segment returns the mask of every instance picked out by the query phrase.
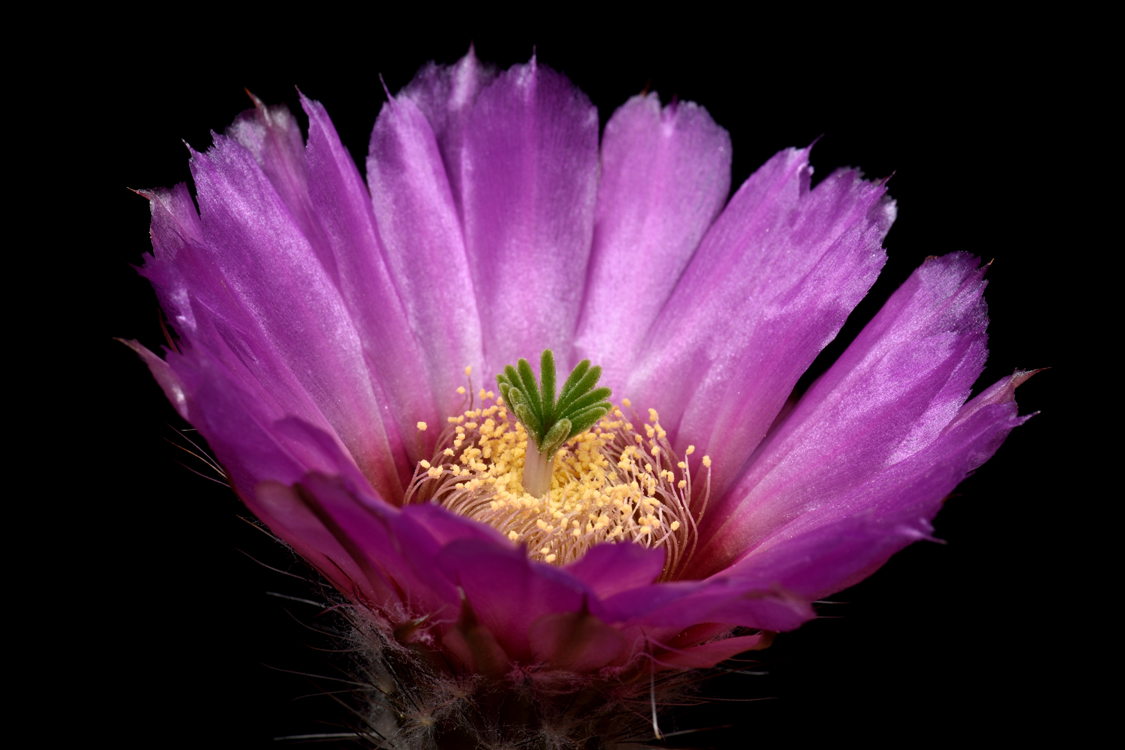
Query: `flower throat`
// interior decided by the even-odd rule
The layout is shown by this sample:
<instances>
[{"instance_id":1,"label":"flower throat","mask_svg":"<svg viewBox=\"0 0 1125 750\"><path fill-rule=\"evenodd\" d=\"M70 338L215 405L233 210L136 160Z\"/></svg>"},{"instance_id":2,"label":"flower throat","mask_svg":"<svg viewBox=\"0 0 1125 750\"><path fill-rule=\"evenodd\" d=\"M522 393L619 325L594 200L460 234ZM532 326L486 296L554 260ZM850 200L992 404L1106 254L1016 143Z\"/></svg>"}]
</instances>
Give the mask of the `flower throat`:
<instances>
[{"instance_id":1,"label":"flower throat","mask_svg":"<svg viewBox=\"0 0 1125 750\"><path fill-rule=\"evenodd\" d=\"M421 460L406 494L406 503L434 502L458 514L493 526L515 543L526 546L530 558L560 565L576 561L593 545L606 542L629 542L666 549L663 578L670 578L696 545L696 527L705 509L709 492L710 458L702 457L707 479L693 507L693 489L689 461L696 448L689 445L682 460L675 454L653 408L641 432L623 411L609 402L610 389L596 387L602 370L584 359L570 374L556 400L553 352L544 350L540 363L539 382L524 359L497 377L500 394L480 388L475 404L471 386L457 389L467 400L460 415L449 417L431 460ZM631 410L628 398L621 405Z\"/></svg>"}]
</instances>

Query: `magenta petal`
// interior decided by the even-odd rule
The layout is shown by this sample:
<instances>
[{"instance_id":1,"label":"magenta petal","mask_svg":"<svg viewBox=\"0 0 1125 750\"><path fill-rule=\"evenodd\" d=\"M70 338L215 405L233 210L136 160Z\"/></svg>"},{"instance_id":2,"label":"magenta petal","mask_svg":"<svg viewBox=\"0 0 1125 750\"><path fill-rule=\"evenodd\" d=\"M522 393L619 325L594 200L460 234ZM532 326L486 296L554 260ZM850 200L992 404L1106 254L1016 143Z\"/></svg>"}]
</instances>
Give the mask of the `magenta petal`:
<instances>
[{"instance_id":1,"label":"magenta petal","mask_svg":"<svg viewBox=\"0 0 1125 750\"><path fill-rule=\"evenodd\" d=\"M846 318L873 283L886 257L880 245L895 215L882 185L862 181L856 171L837 172L809 191L808 149L782 151L752 175L736 194L705 238L648 336L626 392L641 408L656 408L679 449L692 444L713 458L712 496L724 494L781 409L796 382L824 346L838 333Z\"/></svg>"},{"instance_id":2,"label":"magenta petal","mask_svg":"<svg viewBox=\"0 0 1125 750\"><path fill-rule=\"evenodd\" d=\"M661 669L683 669L708 668L744 652L760 648L764 642L769 642L769 638L761 634L757 634L723 639L685 649L664 650L653 656L654 663Z\"/></svg>"},{"instance_id":3,"label":"magenta petal","mask_svg":"<svg viewBox=\"0 0 1125 750\"><path fill-rule=\"evenodd\" d=\"M390 508L380 501L335 487L322 478L312 477L303 481L317 499L345 528L371 528L360 540L365 553L383 569L403 594L408 611L414 614L427 614L440 620L451 619L462 605L456 577L449 574L434 562L443 549L453 542L467 540L507 549L511 547L510 543L491 528L453 514L436 505L407 506L401 509ZM378 521L378 526L371 526L371 518Z\"/></svg>"},{"instance_id":4,"label":"magenta petal","mask_svg":"<svg viewBox=\"0 0 1125 750\"><path fill-rule=\"evenodd\" d=\"M481 549L498 549L505 552L512 548L510 542L489 527L457 516L436 505L405 506L401 512L391 517L392 530L396 538L395 551L409 567L415 577L441 596L442 600L449 603L460 602L458 570L444 568L436 563L445 548L454 543L474 543Z\"/></svg>"},{"instance_id":5,"label":"magenta petal","mask_svg":"<svg viewBox=\"0 0 1125 750\"><path fill-rule=\"evenodd\" d=\"M459 539L478 540L507 549L512 547L512 543L492 527L458 515L436 504L406 505L402 510L404 516L424 527L429 535L439 544L443 546Z\"/></svg>"},{"instance_id":6,"label":"magenta petal","mask_svg":"<svg viewBox=\"0 0 1125 750\"><path fill-rule=\"evenodd\" d=\"M919 512L882 516L874 510L836 519L835 523L807 530L797 529L750 555L723 573L784 588L803 598L811 600L836 592L868 576L892 555L913 542L928 538L931 531L926 515L935 513L945 495L942 489L947 487L954 472L942 472L940 476L930 476L932 483L920 481L895 483L893 490L911 492L928 499L930 506Z\"/></svg>"},{"instance_id":7,"label":"magenta petal","mask_svg":"<svg viewBox=\"0 0 1125 750\"><path fill-rule=\"evenodd\" d=\"M693 103L677 103L662 109L657 95L635 96L612 115L603 134L596 218L585 300L576 338L577 358L588 358L603 367L603 384L615 389L623 385L641 341L660 312L704 234L721 209L729 192L731 152L729 135L713 121L704 109Z\"/></svg>"},{"instance_id":8,"label":"magenta petal","mask_svg":"<svg viewBox=\"0 0 1125 750\"><path fill-rule=\"evenodd\" d=\"M994 404L1015 403L1015 389L1041 370L1032 371L1016 371L1012 376L999 380L963 406L958 412L955 418L945 428L943 432L947 432L968 419L978 410Z\"/></svg>"},{"instance_id":9,"label":"magenta petal","mask_svg":"<svg viewBox=\"0 0 1125 750\"><path fill-rule=\"evenodd\" d=\"M480 92L465 127L462 161L465 240L481 318L486 366L485 376L490 378L522 356L536 361L544 348L552 347L563 368L568 367L585 281L593 227L598 165L598 117L589 100L564 77L532 60L529 64L510 68Z\"/></svg>"},{"instance_id":10,"label":"magenta petal","mask_svg":"<svg viewBox=\"0 0 1125 750\"><path fill-rule=\"evenodd\" d=\"M289 483L297 481L309 470L347 474L345 463L352 463L345 449L336 439L318 426L308 425L303 420L293 419L324 436L324 441L290 439L278 426L277 412L261 399L258 394L220 364L200 354L191 358L169 352L166 365L176 376L176 384L184 398L188 417L206 440L244 500L251 498L259 481L273 480ZM337 446L331 455L324 450L325 441Z\"/></svg>"},{"instance_id":11,"label":"magenta petal","mask_svg":"<svg viewBox=\"0 0 1125 750\"><path fill-rule=\"evenodd\" d=\"M547 667L579 673L592 672L604 666L621 661L626 654L627 641L620 632L584 611L545 615L534 622L529 630L529 638L536 661L544 662Z\"/></svg>"},{"instance_id":12,"label":"magenta petal","mask_svg":"<svg viewBox=\"0 0 1125 750\"><path fill-rule=\"evenodd\" d=\"M529 562L525 549L512 547L505 548L476 540L458 540L444 547L433 563L462 588L468 601L484 626L494 635L511 659L525 662L533 657L529 633L532 623L544 615L579 611L591 595L571 576L549 565Z\"/></svg>"},{"instance_id":13,"label":"magenta petal","mask_svg":"<svg viewBox=\"0 0 1125 750\"><path fill-rule=\"evenodd\" d=\"M135 340L124 340L118 339L141 357L173 407L183 420L190 420L191 410L186 389L179 377L166 361L162 359Z\"/></svg>"},{"instance_id":14,"label":"magenta petal","mask_svg":"<svg viewBox=\"0 0 1125 750\"><path fill-rule=\"evenodd\" d=\"M452 671L476 673L493 680L498 680L505 676L511 668L510 656L491 630L480 620L470 602L463 598L461 602L461 611L456 623L443 634L442 643L446 658L450 655L454 656L453 663L449 665Z\"/></svg>"},{"instance_id":15,"label":"magenta petal","mask_svg":"<svg viewBox=\"0 0 1125 750\"><path fill-rule=\"evenodd\" d=\"M302 420L290 416L273 423L271 431L290 451L303 467L308 467L307 471L340 478L349 486L359 491L370 492L370 485L336 437Z\"/></svg>"},{"instance_id":16,"label":"magenta petal","mask_svg":"<svg viewBox=\"0 0 1125 750\"><path fill-rule=\"evenodd\" d=\"M443 545L422 526L402 512L376 499L365 499L336 478L318 474L309 474L297 486L297 493L302 504L369 579L377 578L387 581L395 593L394 598L385 602L375 602L376 607L386 607L400 603L399 617L408 618L425 615L438 619L453 620L460 606L460 596L454 584L431 564ZM350 591L342 590L354 599ZM279 531L283 539L290 540Z\"/></svg>"},{"instance_id":17,"label":"magenta petal","mask_svg":"<svg viewBox=\"0 0 1125 750\"><path fill-rule=\"evenodd\" d=\"M178 266L185 256L198 252L191 249L204 244L198 212L186 184L181 183L170 189L140 192L150 201L150 234L153 245L153 257L145 257L145 265L141 272L153 285L160 299L162 307L174 330L183 335L196 334L199 324L195 318L192 299L198 292L188 292L189 286L196 279L184 279L184 270ZM205 276L198 281L205 288L214 284L214 280Z\"/></svg>"},{"instance_id":18,"label":"magenta petal","mask_svg":"<svg viewBox=\"0 0 1125 750\"><path fill-rule=\"evenodd\" d=\"M312 475L302 483L307 489L306 503L321 507L320 517L331 520L352 539L357 551L352 557L365 559L371 565L380 569L401 594L411 616L426 614L439 619L453 619L459 607L460 596L450 581L432 566L432 561L443 545L432 537L428 530L399 511L375 500L364 500L329 478Z\"/></svg>"},{"instance_id":19,"label":"magenta petal","mask_svg":"<svg viewBox=\"0 0 1125 750\"><path fill-rule=\"evenodd\" d=\"M814 616L807 600L791 592L785 591L772 582L759 580L742 580L727 576L718 576L707 581L667 583L625 591L602 602L604 609L600 616L608 622L621 623L623 627L639 628L657 638L672 638L680 631L700 623L713 622L778 631L793 629Z\"/></svg>"},{"instance_id":20,"label":"magenta petal","mask_svg":"<svg viewBox=\"0 0 1125 750\"><path fill-rule=\"evenodd\" d=\"M598 598L603 599L626 590L648 586L660 575L666 556L663 548L647 548L634 543L599 544L591 549L581 558L564 569L587 586Z\"/></svg>"},{"instance_id":21,"label":"magenta petal","mask_svg":"<svg viewBox=\"0 0 1125 750\"><path fill-rule=\"evenodd\" d=\"M711 540L706 556L697 556L694 576L721 570L799 516L811 513L871 481L878 480L888 468L926 446L957 415L982 367L987 354L983 271L969 255L955 254L926 261L891 298L842 356L810 390L757 454L752 467L703 525Z\"/></svg>"},{"instance_id":22,"label":"magenta petal","mask_svg":"<svg viewBox=\"0 0 1125 750\"><path fill-rule=\"evenodd\" d=\"M248 502L248 506L273 532L293 547L296 552L330 581L340 591L350 596L353 600L379 606L388 606L398 598L391 583L360 554L352 555L356 551L348 538L339 536L329 529L305 501L298 487L285 485L277 482L264 482L258 486L255 498Z\"/></svg>"}]
</instances>

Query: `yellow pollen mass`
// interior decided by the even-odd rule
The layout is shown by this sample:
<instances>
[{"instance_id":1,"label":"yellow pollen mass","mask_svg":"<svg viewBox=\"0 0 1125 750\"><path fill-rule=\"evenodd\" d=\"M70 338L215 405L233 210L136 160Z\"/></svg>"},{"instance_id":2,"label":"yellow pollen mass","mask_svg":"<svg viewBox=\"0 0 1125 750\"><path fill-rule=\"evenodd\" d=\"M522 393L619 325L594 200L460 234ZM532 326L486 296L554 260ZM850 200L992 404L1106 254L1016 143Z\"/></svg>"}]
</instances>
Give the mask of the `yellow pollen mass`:
<instances>
[{"instance_id":1,"label":"yellow pollen mass","mask_svg":"<svg viewBox=\"0 0 1125 750\"><path fill-rule=\"evenodd\" d=\"M457 514L491 525L512 542L523 545L532 559L561 566L576 561L594 544L629 542L666 549L666 564L661 578L670 578L695 549L697 525L705 510L710 484L710 457L703 457L706 482L694 488L688 461L680 459L670 444L655 409L648 410L650 424L643 424L644 436L633 429L637 414L630 423L617 407L586 432L573 437L556 452L549 491L542 497L531 496L523 487L524 458L528 442L527 432L494 392L479 389L480 407L476 407L470 394L467 410L450 418L430 460L421 460L406 494L406 503L434 502ZM631 403L624 398L622 405L631 410Z\"/></svg>"}]
</instances>

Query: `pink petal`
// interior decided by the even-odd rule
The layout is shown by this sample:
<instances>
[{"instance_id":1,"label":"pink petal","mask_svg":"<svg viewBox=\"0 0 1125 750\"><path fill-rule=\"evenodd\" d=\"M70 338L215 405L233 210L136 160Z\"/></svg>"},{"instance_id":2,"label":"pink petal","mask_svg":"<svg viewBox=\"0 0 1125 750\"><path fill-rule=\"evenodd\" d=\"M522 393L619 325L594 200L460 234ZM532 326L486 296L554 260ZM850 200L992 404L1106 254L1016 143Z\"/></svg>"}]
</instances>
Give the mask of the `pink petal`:
<instances>
[{"instance_id":1,"label":"pink petal","mask_svg":"<svg viewBox=\"0 0 1125 750\"><path fill-rule=\"evenodd\" d=\"M643 338L667 300L703 236L725 203L730 185L731 144L727 132L715 124L706 111L694 103L680 103L661 108L657 95L633 97L610 117L602 139L596 220L583 309L576 339L577 358L589 358L604 369L602 383L616 389L623 385Z\"/></svg>"},{"instance_id":2,"label":"pink petal","mask_svg":"<svg viewBox=\"0 0 1125 750\"><path fill-rule=\"evenodd\" d=\"M292 221L309 240L323 265L333 278L338 277L334 258L320 236L321 230L310 199L303 138L296 119L285 105L268 106L251 94L255 107L239 114L225 133L226 137L238 143L251 154L288 210Z\"/></svg>"},{"instance_id":3,"label":"pink petal","mask_svg":"<svg viewBox=\"0 0 1125 750\"><path fill-rule=\"evenodd\" d=\"M422 348L423 358L410 368L400 367L406 377L417 378L419 368L433 385L437 401L443 406L439 415L414 412L420 420L444 422L460 401L455 389L465 384L464 367L474 365L480 373L483 366L480 319L466 253L461 223L435 137L426 118L411 99L401 95L385 104L372 133L367 168L375 214L397 296L406 310L410 335Z\"/></svg>"},{"instance_id":4,"label":"pink petal","mask_svg":"<svg viewBox=\"0 0 1125 750\"><path fill-rule=\"evenodd\" d=\"M1028 418L1019 416L1010 389L1027 374L1018 373L966 405L958 417L929 446L821 506L796 517L762 541L744 558L722 574L773 583L812 599L836 592L868 576L892 555L913 541L931 537L931 521L950 492L972 471L991 457L1010 431ZM1008 393L1007 400L995 400L997 393Z\"/></svg>"},{"instance_id":5,"label":"pink petal","mask_svg":"<svg viewBox=\"0 0 1125 750\"><path fill-rule=\"evenodd\" d=\"M704 534L710 536L710 548L696 559L693 576L721 570L796 518L813 512L881 476L888 468L925 447L957 415L985 361L987 315L982 295L985 284L976 260L962 253L926 261L891 298L831 369L805 394L793 412L763 445L750 470L704 521Z\"/></svg>"},{"instance_id":6,"label":"pink petal","mask_svg":"<svg viewBox=\"0 0 1125 750\"><path fill-rule=\"evenodd\" d=\"M414 101L427 119L434 134L445 168L453 199L463 221L463 175L464 165L462 157L464 146L466 122L481 90L495 78L496 72L490 68L482 66L471 47L466 56L452 66L441 66L431 63L421 69L407 87L401 91L398 98L407 97Z\"/></svg>"},{"instance_id":7,"label":"pink petal","mask_svg":"<svg viewBox=\"0 0 1125 750\"><path fill-rule=\"evenodd\" d=\"M215 148L207 155L195 154L192 162L201 208L200 218L193 217L186 189L152 193L154 256L144 268L171 314L174 327L184 337L185 359L213 357L211 364L196 362L196 373L236 381L243 392L259 401L255 409L270 421L293 415L338 436L370 481L389 499L401 494L399 472L408 470L393 421L388 432L377 384L368 369L359 334L338 291L313 247L294 223L288 209L250 153L228 138L217 137ZM209 442L214 437L199 425Z\"/></svg>"},{"instance_id":8,"label":"pink petal","mask_svg":"<svg viewBox=\"0 0 1125 750\"><path fill-rule=\"evenodd\" d=\"M377 387L387 395L382 399L397 434L408 438L395 447L406 455L400 463L408 473L420 458L431 455L435 435L417 434L417 421L437 422L445 419L450 409L450 377L460 372L464 364L451 374L444 365L434 367L416 336L416 324L410 318L387 263L370 197L350 154L342 145L328 116L321 104L302 97L302 105L309 117L309 137L307 159L309 197L319 226L317 236L327 249L320 254L332 257L332 266L338 270L336 285L359 335L362 356L369 371L376 375ZM397 502L397 495L386 494L388 501ZM404 362L414 363L415 367L403 367Z\"/></svg>"},{"instance_id":9,"label":"pink petal","mask_svg":"<svg viewBox=\"0 0 1125 750\"><path fill-rule=\"evenodd\" d=\"M656 408L680 450L692 443L713 458L712 497L723 495L765 434L802 373L839 330L847 316L871 286L886 258L880 244L894 217L894 204L884 198L884 186L862 181L855 171L837 172L809 191L808 149L782 151L747 180L708 233L654 326L650 330L625 394L643 408Z\"/></svg>"},{"instance_id":10,"label":"pink petal","mask_svg":"<svg viewBox=\"0 0 1125 750\"><path fill-rule=\"evenodd\" d=\"M593 229L598 163L598 122L596 110L582 93L559 74L533 61L509 69L481 91L465 124L462 163L465 240L480 313L488 378L523 356L536 361L543 348L552 347L562 367L568 366L584 285Z\"/></svg>"}]
</instances>

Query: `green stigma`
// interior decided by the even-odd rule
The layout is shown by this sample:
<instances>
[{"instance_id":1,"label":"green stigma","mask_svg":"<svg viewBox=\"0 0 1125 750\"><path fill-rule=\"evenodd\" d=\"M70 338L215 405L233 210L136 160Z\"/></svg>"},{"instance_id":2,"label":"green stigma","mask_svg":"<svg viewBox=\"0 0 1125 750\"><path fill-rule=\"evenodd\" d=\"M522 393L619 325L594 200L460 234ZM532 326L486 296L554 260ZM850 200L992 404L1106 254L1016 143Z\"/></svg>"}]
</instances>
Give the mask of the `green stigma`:
<instances>
[{"instance_id":1,"label":"green stigma","mask_svg":"<svg viewBox=\"0 0 1125 750\"><path fill-rule=\"evenodd\" d=\"M588 430L614 407L606 400L611 394L609 387L596 388L601 372L601 367L592 367L589 360L581 361L570 374L556 400L556 369L552 351L547 349L542 352L540 363L540 384L536 379L527 360L521 358L515 367L508 365L497 380L502 397L529 435L523 478L523 486L529 494L539 497L549 492L555 452L568 440Z\"/></svg>"}]
</instances>

